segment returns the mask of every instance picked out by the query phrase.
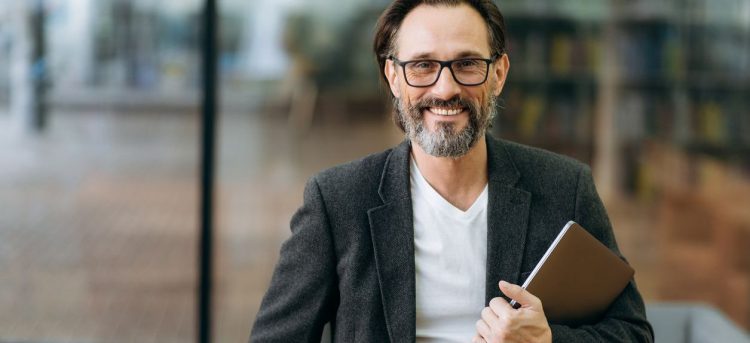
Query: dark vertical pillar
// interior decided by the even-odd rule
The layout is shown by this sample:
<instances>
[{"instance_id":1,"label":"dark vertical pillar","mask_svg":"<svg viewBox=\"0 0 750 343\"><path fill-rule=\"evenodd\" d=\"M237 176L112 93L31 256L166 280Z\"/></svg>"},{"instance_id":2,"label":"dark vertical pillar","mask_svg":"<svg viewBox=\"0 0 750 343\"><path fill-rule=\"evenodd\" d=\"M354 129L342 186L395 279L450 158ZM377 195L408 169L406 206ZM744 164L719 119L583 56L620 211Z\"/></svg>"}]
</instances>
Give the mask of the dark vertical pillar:
<instances>
[{"instance_id":1,"label":"dark vertical pillar","mask_svg":"<svg viewBox=\"0 0 750 343\"><path fill-rule=\"evenodd\" d=\"M43 131L46 127L47 105L46 99L47 79L46 46L45 23L45 4L43 0L39 0L34 3L31 18L31 39L32 43L31 56L32 61L31 68L32 83L33 91L31 106L32 124L34 131L39 132Z\"/></svg>"},{"instance_id":2,"label":"dark vertical pillar","mask_svg":"<svg viewBox=\"0 0 750 343\"><path fill-rule=\"evenodd\" d=\"M199 259L197 329L197 341L201 343L207 343L211 341L212 325L212 290L213 270L212 266L213 258L213 202L215 151L215 140L217 106L216 57L217 51L216 12L216 0L205 0L202 19L202 83L203 99L202 103L201 168L201 178L200 231L198 259Z\"/></svg>"}]
</instances>

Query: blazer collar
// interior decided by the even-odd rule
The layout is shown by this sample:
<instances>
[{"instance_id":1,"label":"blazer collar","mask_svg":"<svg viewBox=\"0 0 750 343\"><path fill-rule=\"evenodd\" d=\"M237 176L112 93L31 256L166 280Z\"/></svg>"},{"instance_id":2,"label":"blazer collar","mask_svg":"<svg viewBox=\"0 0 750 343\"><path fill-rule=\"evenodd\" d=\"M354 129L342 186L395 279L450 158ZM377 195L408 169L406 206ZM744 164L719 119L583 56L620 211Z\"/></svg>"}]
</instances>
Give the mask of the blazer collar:
<instances>
[{"instance_id":1,"label":"blazer collar","mask_svg":"<svg viewBox=\"0 0 750 343\"><path fill-rule=\"evenodd\" d=\"M387 203L394 200L410 197L410 159L411 145L410 140L406 139L393 149L388 156L382 173L378 192L383 202Z\"/></svg>"},{"instance_id":2,"label":"blazer collar","mask_svg":"<svg viewBox=\"0 0 750 343\"><path fill-rule=\"evenodd\" d=\"M391 341L415 341L416 326L414 241L413 218L410 188L410 143L408 138L392 150L385 163L378 191L384 205L370 209L368 213L376 265L387 327ZM520 174L503 142L487 134L489 194L488 207L487 254L485 294L487 304L491 298L501 295L498 286L500 279L518 283L524 249L531 195L527 191L514 187L520 178Z\"/></svg>"},{"instance_id":3,"label":"blazer collar","mask_svg":"<svg viewBox=\"0 0 750 343\"><path fill-rule=\"evenodd\" d=\"M410 197L410 159L411 143L407 138L393 149L386 160L382 175L378 192L383 202L387 203L392 200L406 197ZM496 183L496 185L503 185L513 187L520 178L520 173L513 162L512 157L506 149L504 141L496 139L488 133L485 137L486 141L488 161L488 178L490 183Z\"/></svg>"},{"instance_id":4,"label":"blazer collar","mask_svg":"<svg viewBox=\"0 0 750 343\"><path fill-rule=\"evenodd\" d=\"M505 145L507 144L505 141L497 139L487 133L486 137L486 141L488 161L488 176L489 182L497 182L498 184L512 187L516 184L520 177L520 173L516 167L512 158Z\"/></svg>"}]
</instances>

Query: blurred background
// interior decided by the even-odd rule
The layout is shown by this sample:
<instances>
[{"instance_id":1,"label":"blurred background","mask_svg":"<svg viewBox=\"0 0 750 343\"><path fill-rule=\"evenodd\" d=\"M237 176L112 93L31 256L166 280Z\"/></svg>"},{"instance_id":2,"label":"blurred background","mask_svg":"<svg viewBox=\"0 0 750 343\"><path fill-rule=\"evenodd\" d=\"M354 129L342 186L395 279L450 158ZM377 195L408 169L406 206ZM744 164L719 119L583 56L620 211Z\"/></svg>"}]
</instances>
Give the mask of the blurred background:
<instances>
[{"instance_id":1,"label":"blurred background","mask_svg":"<svg viewBox=\"0 0 750 343\"><path fill-rule=\"evenodd\" d=\"M0 342L186 342L194 340L198 221L201 76L200 72L201 0L0 0L0 281ZM511 69L493 132L498 136L573 156L591 165L623 253L636 269L636 280L647 302L684 301L711 305L739 327L750 327L750 0L548 0L496 0L506 18ZM267 286L293 211L301 204L304 181L319 170L397 145L404 137L390 121L390 105L370 49L374 23L389 1L219 0L219 35L220 117L218 131L214 341L245 342Z\"/></svg>"}]
</instances>

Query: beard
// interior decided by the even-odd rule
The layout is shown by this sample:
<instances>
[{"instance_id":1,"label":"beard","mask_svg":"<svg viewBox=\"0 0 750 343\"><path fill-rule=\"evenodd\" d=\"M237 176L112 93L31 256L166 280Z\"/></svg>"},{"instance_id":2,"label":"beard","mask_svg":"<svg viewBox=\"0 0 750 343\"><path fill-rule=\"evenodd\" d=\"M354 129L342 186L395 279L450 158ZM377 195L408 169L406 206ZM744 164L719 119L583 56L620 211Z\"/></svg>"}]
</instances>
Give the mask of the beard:
<instances>
[{"instance_id":1,"label":"beard","mask_svg":"<svg viewBox=\"0 0 750 343\"><path fill-rule=\"evenodd\" d=\"M398 119L403 125L407 138L416 143L427 153L435 157L458 158L465 155L485 134L496 114L496 107L497 97L491 94L487 101L481 107L466 99L457 96L449 100L442 100L434 98L424 98L413 104L404 103L398 98L393 97L394 108L397 112ZM455 123L439 121L435 123L435 131L431 130L424 125L423 111L431 107L462 108L468 112L469 118L468 124L460 130L455 127Z\"/></svg>"}]
</instances>

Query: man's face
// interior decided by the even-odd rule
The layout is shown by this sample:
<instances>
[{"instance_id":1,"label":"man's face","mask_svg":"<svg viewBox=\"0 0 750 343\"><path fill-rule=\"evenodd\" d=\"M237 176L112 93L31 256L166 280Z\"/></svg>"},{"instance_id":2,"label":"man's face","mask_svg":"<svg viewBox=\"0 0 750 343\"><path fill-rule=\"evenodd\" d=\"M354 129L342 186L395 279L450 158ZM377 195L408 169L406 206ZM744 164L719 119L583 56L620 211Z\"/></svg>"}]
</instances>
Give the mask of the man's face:
<instances>
[{"instance_id":1,"label":"man's face","mask_svg":"<svg viewBox=\"0 0 750 343\"><path fill-rule=\"evenodd\" d=\"M484 134L495 113L495 100L502 90L509 64L508 57L504 55L489 66L487 82L476 86L464 86L456 82L448 68L443 69L435 85L423 88L409 86L404 79L403 68L388 60L384 70L394 97L394 105L405 127L408 137L433 156L457 158L467 153ZM477 11L465 4L453 7L421 5L412 10L404 19L396 37L396 59L403 61L429 59L446 61L462 58L491 58L487 25Z\"/></svg>"}]
</instances>

